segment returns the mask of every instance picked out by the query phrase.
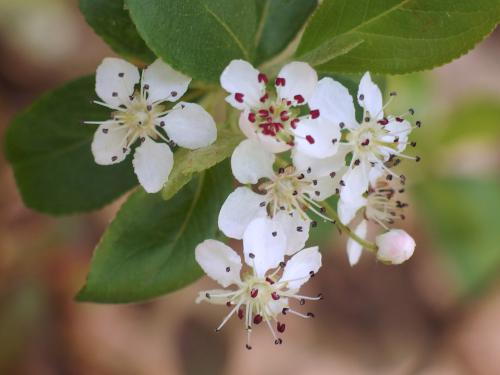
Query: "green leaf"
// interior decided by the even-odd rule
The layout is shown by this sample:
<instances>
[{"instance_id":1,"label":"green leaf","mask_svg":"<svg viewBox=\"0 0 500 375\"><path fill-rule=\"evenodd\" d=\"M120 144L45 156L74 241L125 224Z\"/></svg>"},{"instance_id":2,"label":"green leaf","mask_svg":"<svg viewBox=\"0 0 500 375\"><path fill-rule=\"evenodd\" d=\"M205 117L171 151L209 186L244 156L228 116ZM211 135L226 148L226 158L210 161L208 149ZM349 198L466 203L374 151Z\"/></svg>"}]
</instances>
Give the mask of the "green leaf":
<instances>
[{"instance_id":1,"label":"green leaf","mask_svg":"<svg viewBox=\"0 0 500 375\"><path fill-rule=\"evenodd\" d=\"M243 137L241 133L228 130L218 130L218 140L213 144L205 148L192 151L185 149L180 149L175 152L174 157L174 166L169 178L162 191L162 195L165 200L169 199L174 195L186 184L190 181L194 173L198 173L210 168L229 157L232 153L235 147L242 141Z\"/></svg>"},{"instance_id":2,"label":"green leaf","mask_svg":"<svg viewBox=\"0 0 500 375\"><path fill-rule=\"evenodd\" d=\"M444 179L431 179L413 189L419 203L418 207L421 211L430 233L436 241L437 249L443 251L451 263L457 277L461 291L465 294L469 294L479 291L497 273L500 266L500 253L499 249L500 235L498 228L498 212L500 212L500 180L496 179L482 180L463 178L446 178Z\"/></svg>"},{"instance_id":3,"label":"green leaf","mask_svg":"<svg viewBox=\"0 0 500 375\"><path fill-rule=\"evenodd\" d=\"M199 278L203 274L194 257L194 249L203 240L214 237L217 232L217 220L219 209L232 188L232 180L228 163L223 163L199 176L181 190L174 199L167 201L163 200L160 194L147 194L141 190L134 193L122 207L106 231L95 251L86 285L77 296L78 301L87 301L113 303L134 302L153 298L180 288Z\"/></svg>"},{"instance_id":4,"label":"green leaf","mask_svg":"<svg viewBox=\"0 0 500 375\"><path fill-rule=\"evenodd\" d=\"M72 82L45 95L29 108L14 119L6 135L6 155L13 168L17 184L25 204L29 207L42 212L53 214L67 214L97 209L110 202L135 186L137 182L129 159L115 166L100 166L96 164L91 153L91 143L96 126L80 124L82 120L103 120L109 117L109 111L89 102L94 95L94 76L90 76Z\"/></svg>"},{"instance_id":5,"label":"green leaf","mask_svg":"<svg viewBox=\"0 0 500 375\"><path fill-rule=\"evenodd\" d=\"M242 0L126 0L132 18L138 30L150 48L166 62L176 69L196 79L212 82L218 82L220 74L230 61L239 58L251 61L253 52L253 42L256 29L256 13L254 1Z\"/></svg>"},{"instance_id":6,"label":"green leaf","mask_svg":"<svg viewBox=\"0 0 500 375\"><path fill-rule=\"evenodd\" d=\"M298 58L309 62L322 72L358 72L369 71L383 73L405 73L430 68L447 63L467 52L493 31L500 18L500 0L376 0L325 0L314 14L306 29L296 54Z\"/></svg>"},{"instance_id":7,"label":"green leaf","mask_svg":"<svg viewBox=\"0 0 500 375\"><path fill-rule=\"evenodd\" d=\"M123 0L79 0L80 8L87 22L102 39L115 51L119 54L132 59L137 59L143 62L150 63L155 59L155 56L140 37L135 26L132 22L130 18L129 12L125 9Z\"/></svg>"},{"instance_id":8,"label":"green leaf","mask_svg":"<svg viewBox=\"0 0 500 375\"><path fill-rule=\"evenodd\" d=\"M273 57L283 50L292 41L307 19L317 5L317 0L256 0L257 10L259 17L259 22L255 36L256 56L256 64L261 63Z\"/></svg>"}]
</instances>

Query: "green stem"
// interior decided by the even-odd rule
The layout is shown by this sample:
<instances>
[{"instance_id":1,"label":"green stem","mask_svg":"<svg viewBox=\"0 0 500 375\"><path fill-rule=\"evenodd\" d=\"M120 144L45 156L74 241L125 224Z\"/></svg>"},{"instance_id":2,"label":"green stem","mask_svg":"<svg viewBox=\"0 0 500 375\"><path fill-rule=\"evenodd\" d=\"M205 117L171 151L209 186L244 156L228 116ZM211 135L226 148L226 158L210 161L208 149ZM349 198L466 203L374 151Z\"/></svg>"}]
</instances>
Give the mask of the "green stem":
<instances>
[{"instance_id":1,"label":"green stem","mask_svg":"<svg viewBox=\"0 0 500 375\"><path fill-rule=\"evenodd\" d=\"M321 204L326 210L327 216L335 220L337 226L341 231L346 233L350 237L361 245L369 251L376 253L378 249L374 243L367 241L361 238L355 233L346 225L342 224L339 218L337 213L329 203L325 201L322 201Z\"/></svg>"}]
</instances>

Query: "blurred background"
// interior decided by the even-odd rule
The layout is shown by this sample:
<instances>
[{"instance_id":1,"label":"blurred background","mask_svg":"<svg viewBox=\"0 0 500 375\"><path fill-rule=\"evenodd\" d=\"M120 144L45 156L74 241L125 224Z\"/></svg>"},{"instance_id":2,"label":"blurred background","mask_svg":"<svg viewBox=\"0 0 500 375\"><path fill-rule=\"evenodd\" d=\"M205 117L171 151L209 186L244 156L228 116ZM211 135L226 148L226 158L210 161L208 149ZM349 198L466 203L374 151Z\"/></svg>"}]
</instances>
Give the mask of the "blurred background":
<instances>
[{"instance_id":1,"label":"blurred background","mask_svg":"<svg viewBox=\"0 0 500 375\"><path fill-rule=\"evenodd\" d=\"M102 305L73 302L73 297L84 282L93 248L121 203L117 202L98 212L75 217L51 218L24 208L10 168L0 153L0 374L174 374L462 374L500 374L500 286L497 280L500 268L500 29L495 33L467 55L446 66L428 72L388 78L387 87L399 94L391 109L397 114L413 107L424 125L414 135L422 162L401 164L408 178L406 200L410 203L404 228L417 238L415 257L400 267L390 267L377 263L372 255L365 254L356 268L349 267L345 253L345 239L334 233L324 236L324 269L309 283L306 293L324 293L324 301L304 306L317 316L308 321L288 317L283 346L275 347L266 328L254 331L252 352L244 349L245 334L239 321L232 321L220 334L213 334L224 313L218 306L193 304L198 290L216 286L205 278L185 289L150 303L131 305ZM44 92L81 75L92 73L104 56L114 55L84 22L74 0L0 0L0 140L13 116Z\"/></svg>"}]
</instances>

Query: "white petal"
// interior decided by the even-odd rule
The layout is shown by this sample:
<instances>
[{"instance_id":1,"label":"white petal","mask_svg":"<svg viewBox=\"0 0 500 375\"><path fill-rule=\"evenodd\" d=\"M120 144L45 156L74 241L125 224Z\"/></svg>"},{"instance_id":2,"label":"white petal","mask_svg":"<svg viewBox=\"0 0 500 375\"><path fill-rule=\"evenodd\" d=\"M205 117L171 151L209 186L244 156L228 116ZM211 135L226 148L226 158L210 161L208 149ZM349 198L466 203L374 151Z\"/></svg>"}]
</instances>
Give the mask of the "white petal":
<instances>
[{"instance_id":1,"label":"white petal","mask_svg":"<svg viewBox=\"0 0 500 375\"><path fill-rule=\"evenodd\" d=\"M249 110L245 110L241 112L239 119L239 125L240 129L243 133L248 139L253 139L258 140L258 139L254 124L248 120L248 116L250 112Z\"/></svg>"},{"instance_id":2,"label":"white petal","mask_svg":"<svg viewBox=\"0 0 500 375\"><path fill-rule=\"evenodd\" d=\"M288 288L292 290L297 290L306 282L310 279L311 275L317 273L322 264L321 261L321 254L317 246L315 246L303 250L297 253L287 262L280 282L287 281L289 280L288 284Z\"/></svg>"},{"instance_id":3,"label":"white petal","mask_svg":"<svg viewBox=\"0 0 500 375\"><path fill-rule=\"evenodd\" d=\"M160 191L167 180L173 166L173 154L168 145L161 143L157 143L148 137L146 137L144 141L135 151L133 162L134 170L140 183L148 193L154 193Z\"/></svg>"},{"instance_id":4,"label":"white petal","mask_svg":"<svg viewBox=\"0 0 500 375\"><path fill-rule=\"evenodd\" d=\"M360 82L358 93L358 99L359 103L365 110L369 112L370 117L377 120L383 118L384 114L382 109L383 105L381 92L377 85L373 83L369 72L366 72L363 76Z\"/></svg>"},{"instance_id":5,"label":"white petal","mask_svg":"<svg viewBox=\"0 0 500 375\"><path fill-rule=\"evenodd\" d=\"M128 101L128 97L134 93L134 86L138 83L140 78L138 69L133 65L124 60L117 58L105 58L96 70L96 85L95 87L97 95L105 102L114 106L118 106L123 103Z\"/></svg>"},{"instance_id":6,"label":"white petal","mask_svg":"<svg viewBox=\"0 0 500 375\"><path fill-rule=\"evenodd\" d=\"M315 70L308 64L303 62L291 62L284 66L279 73L277 77L284 79L285 81L284 86L276 86L278 97L280 98L289 100L293 102L297 102L295 97L300 94L306 103L313 93L318 81L317 74Z\"/></svg>"},{"instance_id":7,"label":"white petal","mask_svg":"<svg viewBox=\"0 0 500 375\"><path fill-rule=\"evenodd\" d=\"M123 161L130 152L130 148L127 148L125 137L126 137L128 127L122 126L111 120L102 124L96 129L91 146L92 153L97 164L102 165L110 165Z\"/></svg>"},{"instance_id":8,"label":"white petal","mask_svg":"<svg viewBox=\"0 0 500 375\"><path fill-rule=\"evenodd\" d=\"M221 208L218 219L218 225L220 230L228 237L238 239L242 239L244 231L252 220L257 217L266 216L266 208L261 206L262 202L266 202L266 197L262 195L255 193L250 189L246 187L238 187L228 196Z\"/></svg>"},{"instance_id":9,"label":"white petal","mask_svg":"<svg viewBox=\"0 0 500 375\"><path fill-rule=\"evenodd\" d=\"M300 171L306 171L310 168L311 171L309 175L316 177L321 177L329 175L333 172L337 172L344 168L346 164L345 160L346 154L350 151L348 147L342 147L342 143L336 154L327 158L314 158L294 148L292 151L292 157L295 168Z\"/></svg>"},{"instance_id":10,"label":"white petal","mask_svg":"<svg viewBox=\"0 0 500 375\"><path fill-rule=\"evenodd\" d=\"M356 196L352 195L347 198L340 196L337 207L339 218L342 223L346 225L352 221L359 209L365 206L367 202L365 198L361 195Z\"/></svg>"},{"instance_id":11,"label":"white petal","mask_svg":"<svg viewBox=\"0 0 500 375\"><path fill-rule=\"evenodd\" d=\"M255 132L255 125L248 120L248 111L243 111L239 118L239 126L243 133L250 139L256 139L263 147L263 148L272 153L280 153L291 149L291 146L282 141L277 138L259 133Z\"/></svg>"},{"instance_id":12,"label":"white petal","mask_svg":"<svg viewBox=\"0 0 500 375\"><path fill-rule=\"evenodd\" d=\"M385 171L382 166L381 163L377 163L372 167L370 168L369 175L369 182L371 186L375 186L376 185L376 181L385 173Z\"/></svg>"},{"instance_id":13,"label":"white petal","mask_svg":"<svg viewBox=\"0 0 500 375\"><path fill-rule=\"evenodd\" d=\"M243 248L245 256L245 260L247 264L253 267L258 277L264 277L267 271L278 266L283 260L287 243L285 234L281 227L275 222L269 218L265 217L261 217L253 220L248 226L243 235Z\"/></svg>"},{"instance_id":14,"label":"white petal","mask_svg":"<svg viewBox=\"0 0 500 375\"><path fill-rule=\"evenodd\" d=\"M388 131L389 131L389 135L385 137L385 141L389 142L393 142L395 137L399 138L399 142L397 146L398 151L401 152L406 148L406 144L410 133L412 129L411 125L408 121L404 120L402 121L398 121L391 117L388 117L389 123L383 127Z\"/></svg>"},{"instance_id":15,"label":"white petal","mask_svg":"<svg viewBox=\"0 0 500 375\"><path fill-rule=\"evenodd\" d=\"M143 71L142 86L148 85L148 102L150 103L158 101L169 101L174 102L180 99L184 95L188 88L191 78L175 70L160 59L157 59Z\"/></svg>"},{"instance_id":16,"label":"white petal","mask_svg":"<svg viewBox=\"0 0 500 375\"><path fill-rule=\"evenodd\" d=\"M223 71L220 78L220 82L222 87L231 94L225 100L234 107L241 110L246 108L258 106L259 100L264 94L265 86L264 82L259 82L259 71L246 61L242 60L233 60ZM238 102L235 98L235 94L243 94L242 103Z\"/></svg>"},{"instance_id":17,"label":"white petal","mask_svg":"<svg viewBox=\"0 0 500 375\"><path fill-rule=\"evenodd\" d=\"M216 125L212 117L204 108L197 104L193 103L179 102L165 117L156 119L158 124L162 121L165 123L165 130L170 138L177 144L182 147L190 149L196 149L206 147L214 142L217 137L217 130Z\"/></svg>"},{"instance_id":18,"label":"white petal","mask_svg":"<svg viewBox=\"0 0 500 375\"><path fill-rule=\"evenodd\" d=\"M339 126L329 121L320 115L320 117L313 119L307 118L301 119L294 131L295 137L295 148L302 153L315 158L326 158L335 155L338 149L341 135Z\"/></svg>"},{"instance_id":19,"label":"white petal","mask_svg":"<svg viewBox=\"0 0 500 375\"><path fill-rule=\"evenodd\" d=\"M343 85L329 77L327 77L320 80L313 95L309 102L310 109L318 109L320 112L320 116L323 116L335 124L344 123L347 128L351 128L357 124L355 116L355 109L352 96L350 95L348 90Z\"/></svg>"},{"instance_id":20,"label":"white petal","mask_svg":"<svg viewBox=\"0 0 500 375\"><path fill-rule=\"evenodd\" d=\"M353 266L357 264L361 256L363 247L357 242L350 237L347 242L347 249L348 259L351 266ZM360 224L356 228L354 232L359 238L365 239L367 232L367 220L362 220Z\"/></svg>"},{"instance_id":21,"label":"white petal","mask_svg":"<svg viewBox=\"0 0 500 375\"><path fill-rule=\"evenodd\" d=\"M232 248L219 241L208 239L198 245L195 249L195 259L208 276L217 281L221 286L226 287L232 284L237 284L241 281L240 277L240 273L242 266L241 258Z\"/></svg>"},{"instance_id":22,"label":"white petal","mask_svg":"<svg viewBox=\"0 0 500 375\"><path fill-rule=\"evenodd\" d=\"M231 166L234 177L242 184L256 184L262 177L272 178L274 175L273 166L275 159L275 155L264 149L264 147L259 142L248 139L241 142L234 150L231 159Z\"/></svg>"},{"instance_id":23,"label":"white petal","mask_svg":"<svg viewBox=\"0 0 500 375\"><path fill-rule=\"evenodd\" d=\"M371 166L368 162L361 161L360 165L351 167L344 175L342 179L345 185L341 190L341 197L347 200L351 200L363 194L368 190L369 182L369 173Z\"/></svg>"},{"instance_id":24,"label":"white petal","mask_svg":"<svg viewBox=\"0 0 500 375\"><path fill-rule=\"evenodd\" d=\"M292 255L298 251L304 248L306 242L309 236L310 221L308 220L301 219L299 215L295 213L290 214L279 211L273 219L276 222L281 226L284 231L287 240L286 255Z\"/></svg>"},{"instance_id":25,"label":"white petal","mask_svg":"<svg viewBox=\"0 0 500 375\"><path fill-rule=\"evenodd\" d=\"M314 184L310 186L311 193L309 193L309 197L317 201L322 201L330 197L336 193L337 188L339 188L339 179L333 179L329 176L325 176L323 177L319 177L313 180Z\"/></svg>"}]
</instances>

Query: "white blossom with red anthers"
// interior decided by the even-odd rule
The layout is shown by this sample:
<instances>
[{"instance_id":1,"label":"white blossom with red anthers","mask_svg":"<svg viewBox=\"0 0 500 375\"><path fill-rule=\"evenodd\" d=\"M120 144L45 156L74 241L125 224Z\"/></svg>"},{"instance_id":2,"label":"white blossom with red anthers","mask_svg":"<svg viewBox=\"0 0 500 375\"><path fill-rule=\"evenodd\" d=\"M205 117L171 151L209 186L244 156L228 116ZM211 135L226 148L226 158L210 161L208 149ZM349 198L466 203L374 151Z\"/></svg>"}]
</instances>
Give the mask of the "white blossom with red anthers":
<instances>
[{"instance_id":1,"label":"white blossom with red anthers","mask_svg":"<svg viewBox=\"0 0 500 375\"><path fill-rule=\"evenodd\" d=\"M180 102L170 110L166 109L165 102L175 102L181 98L187 90L191 79L173 69L159 59L143 70L141 79L138 68L119 58L105 58L97 70L96 75L96 93L103 100L94 102L112 110L112 119L101 121L85 121L86 124L99 124L94 136L91 148L96 163L102 165L116 164L124 160L130 152L134 144L138 144L133 159L133 167L139 181L146 191L151 193L159 191L167 180L173 165L173 154L169 146L173 143L189 149L204 148L216 140L217 132L214 120L199 104Z\"/></svg>"},{"instance_id":2,"label":"white blossom with red anthers","mask_svg":"<svg viewBox=\"0 0 500 375\"><path fill-rule=\"evenodd\" d=\"M406 158L419 161L419 157L413 157L403 154L408 142L408 136L415 126L421 126L418 121L414 127L403 117L407 114L394 117L384 115L384 110L388 103L383 107L381 90L372 81L369 73L365 73L360 82L358 93L358 102L363 109L363 117L360 124L356 120L353 100L348 91L344 86L330 78L324 78L318 84L317 89L310 99L309 104L320 110L321 114L328 120L339 125L344 131L343 140L339 143L340 157L348 153L352 153L352 158L348 170L342 179L345 185L340 194L348 200L350 195L356 197L367 191L370 183L375 181L379 176L386 172L393 176L399 177L387 167L386 163L395 158ZM413 114L413 110L409 110L408 114ZM334 155L331 159L335 159L338 155Z\"/></svg>"},{"instance_id":3,"label":"white blossom with red anthers","mask_svg":"<svg viewBox=\"0 0 500 375\"><path fill-rule=\"evenodd\" d=\"M262 145L254 140L247 139L240 143L235 149L231 158L231 166L233 174L240 183L254 185L254 190L248 186L237 187L228 197L221 208L218 220L219 229L228 237L239 239L243 238L248 225L254 218L266 216L271 218L272 225L286 233L288 256L303 248L308 237L310 227L316 225L315 219L333 221L326 214L320 202L338 192L341 173L336 173L343 165L327 165L309 164L309 159L300 153L293 153L293 164L285 167L274 169L276 155L262 149Z\"/></svg>"},{"instance_id":4,"label":"white blossom with red anthers","mask_svg":"<svg viewBox=\"0 0 500 375\"><path fill-rule=\"evenodd\" d=\"M209 290L200 292L196 302L204 301L212 304L225 305L230 309L228 313L216 330L220 331L232 316L236 316L243 321L247 336L246 348L251 349L251 333L254 325L265 323L268 327L276 344L281 344L282 340L280 336L285 330L285 323L281 320L281 316L291 314L306 318L310 318L314 316L311 312L304 314L290 308L290 300L294 299L299 301L302 306L306 300L321 300L322 296L312 297L300 295L298 290L321 268L321 255L317 246L301 250L284 263L286 240L283 233L270 232L268 218L257 218L250 225L248 231L243 239L244 258L247 265L251 269L246 273L241 274L242 264L240 256L228 246L216 240L206 240L197 246L195 252L196 260L209 277L215 280L224 288L234 285L235 289L223 289Z\"/></svg>"},{"instance_id":5,"label":"white blossom with red anthers","mask_svg":"<svg viewBox=\"0 0 500 375\"><path fill-rule=\"evenodd\" d=\"M257 70L248 62L241 60L233 60L225 69L220 77L220 81L223 88L230 93L226 98L227 102L237 109L242 111L239 120L240 129L248 138L259 141L269 152L278 153L294 148L310 156L320 158L332 156L336 153L338 146L337 141L340 136L340 128L324 120L318 108L309 108L308 115L300 116L301 108L305 108L317 85L317 74L308 64L301 62L292 62L284 66L278 74L274 82L275 90L267 90L268 84L268 77Z\"/></svg>"}]
</instances>

